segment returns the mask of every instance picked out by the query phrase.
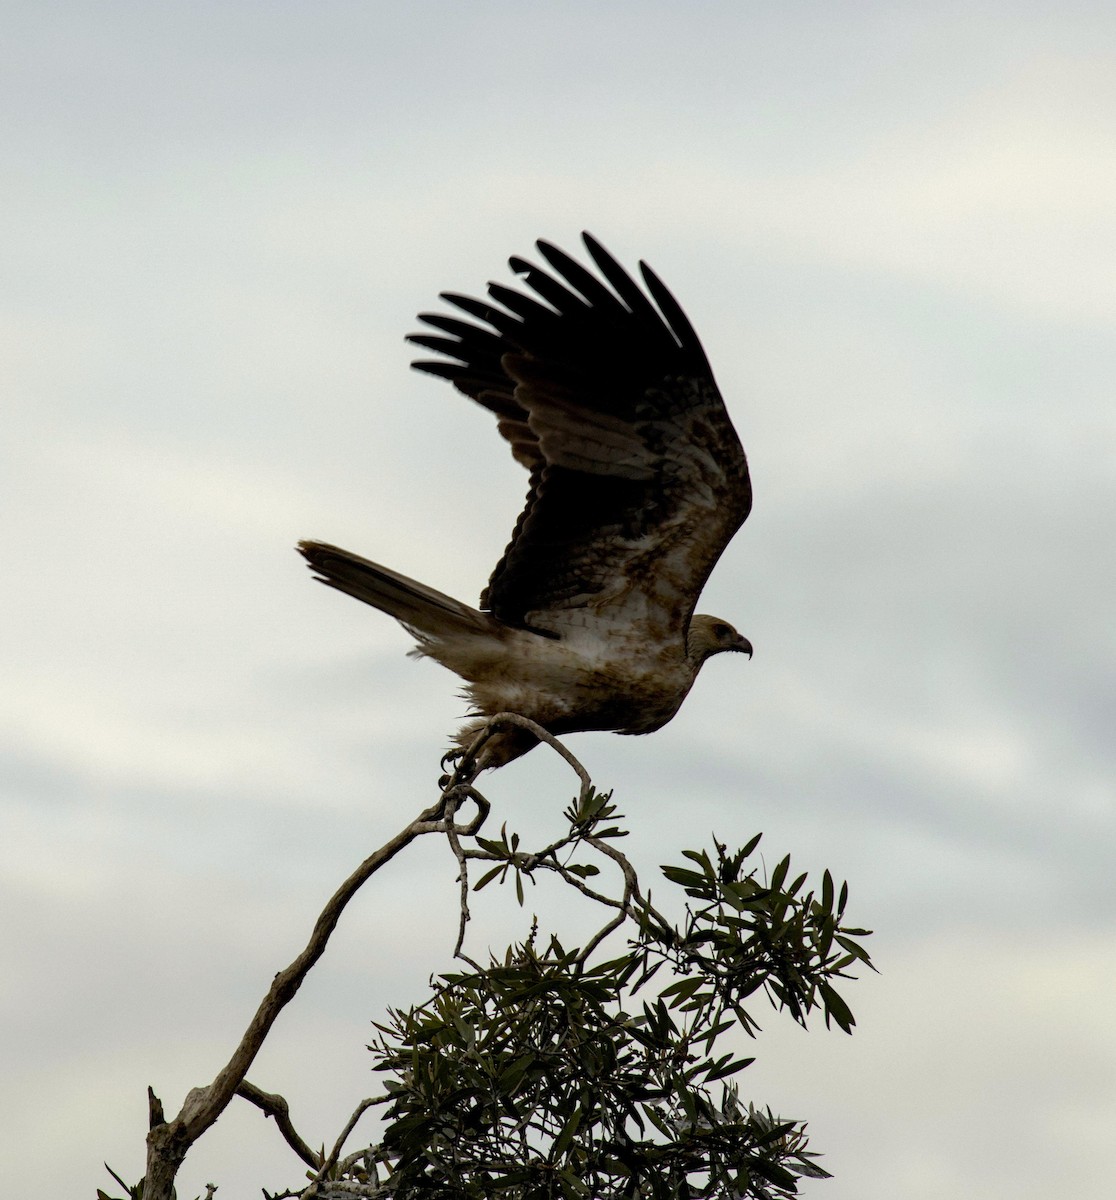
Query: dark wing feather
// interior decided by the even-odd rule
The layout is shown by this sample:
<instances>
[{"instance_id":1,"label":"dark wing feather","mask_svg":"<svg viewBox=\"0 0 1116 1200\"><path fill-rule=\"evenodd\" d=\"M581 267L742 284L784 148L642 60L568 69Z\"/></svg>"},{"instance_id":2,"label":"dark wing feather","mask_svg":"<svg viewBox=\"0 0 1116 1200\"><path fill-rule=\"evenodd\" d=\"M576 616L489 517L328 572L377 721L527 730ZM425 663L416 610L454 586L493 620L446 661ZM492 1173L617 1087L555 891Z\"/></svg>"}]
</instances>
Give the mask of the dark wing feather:
<instances>
[{"instance_id":1,"label":"dark wing feather","mask_svg":"<svg viewBox=\"0 0 1116 1200\"><path fill-rule=\"evenodd\" d=\"M584 622L584 608L594 610L599 619L683 629L712 567L750 510L751 494L746 461L695 331L671 294L645 264L640 264L647 292L587 233L584 242L603 279L553 245L539 241L538 248L550 271L515 256L509 264L535 295L495 283L488 287L493 304L446 292L441 298L482 324L435 313L419 317L440 334L412 335L411 341L446 357L413 365L447 379L498 417L500 431L531 475L527 504L480 603L507 624L553 633Z\"/></svg>"}]
</instances>

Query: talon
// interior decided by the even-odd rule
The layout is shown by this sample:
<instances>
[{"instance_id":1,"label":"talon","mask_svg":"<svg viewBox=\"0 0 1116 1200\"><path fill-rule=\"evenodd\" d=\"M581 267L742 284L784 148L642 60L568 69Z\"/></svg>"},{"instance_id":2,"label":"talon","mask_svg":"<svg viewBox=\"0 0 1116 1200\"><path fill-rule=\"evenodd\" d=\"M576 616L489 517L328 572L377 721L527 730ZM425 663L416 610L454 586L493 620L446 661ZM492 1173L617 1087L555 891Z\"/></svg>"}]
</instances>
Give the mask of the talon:
<instances>
[{"instance_id":1,"label":"talon","mask_svg":"<svg viewBox=\"0 0 1116 1200\"><path fill-rule=\"evenodd\" d=\"M443 771L447 769L447 765L455 769L466 754L466 750L458 748L445 752L440 761L440 765Z\"/></svg>"}]
</instances>

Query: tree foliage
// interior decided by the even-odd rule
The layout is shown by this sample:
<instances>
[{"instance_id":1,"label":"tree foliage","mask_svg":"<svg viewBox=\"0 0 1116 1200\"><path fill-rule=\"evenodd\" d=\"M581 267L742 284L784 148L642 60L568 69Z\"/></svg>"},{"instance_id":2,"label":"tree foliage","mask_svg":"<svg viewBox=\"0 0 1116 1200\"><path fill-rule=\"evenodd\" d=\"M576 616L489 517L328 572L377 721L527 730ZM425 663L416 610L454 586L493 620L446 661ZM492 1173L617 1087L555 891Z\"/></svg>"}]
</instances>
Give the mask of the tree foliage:
<instances>
[{"instance_id":1,"label":"tree foliage","mask_svg":"<svg viewBox=\"0 0 1116 1200\"><path fill-rule=\"evenodd\" d=\"M788 883L789 857L778 864L765 884L752 863L759 837L740 850L685 851L686 864L661 870L689 898L680 922L664 917L628 878L628 896L621 902L628 939L623 954L564 948L555 936L533 935L484 967L443 975L425 1004L390 1014L373 1046L375 1069L385 1075L386 1127L380 1142L350 1162L355 1177L377 1194L407 1200L430 1197L596 1200L625 1197L753 1197L758 1200L795 1195L800 1177L826 1177L807 1148L804 1125L741 1102L736 1076L754 1060L735 1054L742 1033L754 1037L760 1028L748 1005L760 994L803 1025L812 1010L851 1033L853 1015L834 985L856 962L869 963L858 930L843 925L847 893L825 872L820 892L806 891L804 874ZM514 875L521 898L523 876L546 865L579 884L599 871L593 862L562 861L560 854L622 837L611 798L591 793L567 813L571 835L542 855L523 855L514 836L482 841L477 857L497 860L477 886Z\"/></svg>"}]
</instances>

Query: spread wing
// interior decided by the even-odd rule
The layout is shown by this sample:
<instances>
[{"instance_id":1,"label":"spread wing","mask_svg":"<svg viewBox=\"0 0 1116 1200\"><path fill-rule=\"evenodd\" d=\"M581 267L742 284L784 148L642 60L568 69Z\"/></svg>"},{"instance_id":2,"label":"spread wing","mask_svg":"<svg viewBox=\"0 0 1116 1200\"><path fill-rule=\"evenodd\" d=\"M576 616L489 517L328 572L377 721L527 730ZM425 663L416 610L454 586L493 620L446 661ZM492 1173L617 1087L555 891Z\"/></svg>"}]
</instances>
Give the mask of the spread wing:
<instances>
[{"instance_id":1,"label":"spread wing","mask_svg":"<svg viewBox=\"0 0 1116 1200\"><path fill-rule=\"evenodd\" d=\"M588 233L582 237L601 277L546 241L536 244L550 271L515 256L509 264L535 295L492 282L487 302L445 292L441 298L469 317L422 313L419 319L439 333L411 335L410 341L446 357L413 363L416 368L443 377L497 416L499 430L531 475L526 506L480 603L503 623L557 636L586 622L638 626L684 634L702 588L720 554L750 511L751 492L746 460L699 341L681 308L650 268L640 263L645 292Z\"/></svg>"}]
</instances>

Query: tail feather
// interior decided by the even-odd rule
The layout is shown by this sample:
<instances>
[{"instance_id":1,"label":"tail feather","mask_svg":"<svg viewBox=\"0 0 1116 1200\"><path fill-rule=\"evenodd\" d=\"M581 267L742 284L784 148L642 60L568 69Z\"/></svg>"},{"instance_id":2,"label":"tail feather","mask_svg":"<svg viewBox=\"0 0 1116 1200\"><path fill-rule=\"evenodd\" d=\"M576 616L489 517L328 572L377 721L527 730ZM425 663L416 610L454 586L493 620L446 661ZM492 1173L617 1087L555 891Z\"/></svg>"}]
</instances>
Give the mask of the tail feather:
<instances>
[{"instance_id":1,"label":"tail feather","mask_svg":"<svg viewBox=\"0 0 1116 1200\"><path fill-rule=\"evenodd\" d=\"M378 609L393 617L422 640L443 638L447 636L491 633L491 619L488 615L412 579L335 546L314 541L301 541L297 549L307 560L319 581Z\"/></svg>"}]
</instances>

